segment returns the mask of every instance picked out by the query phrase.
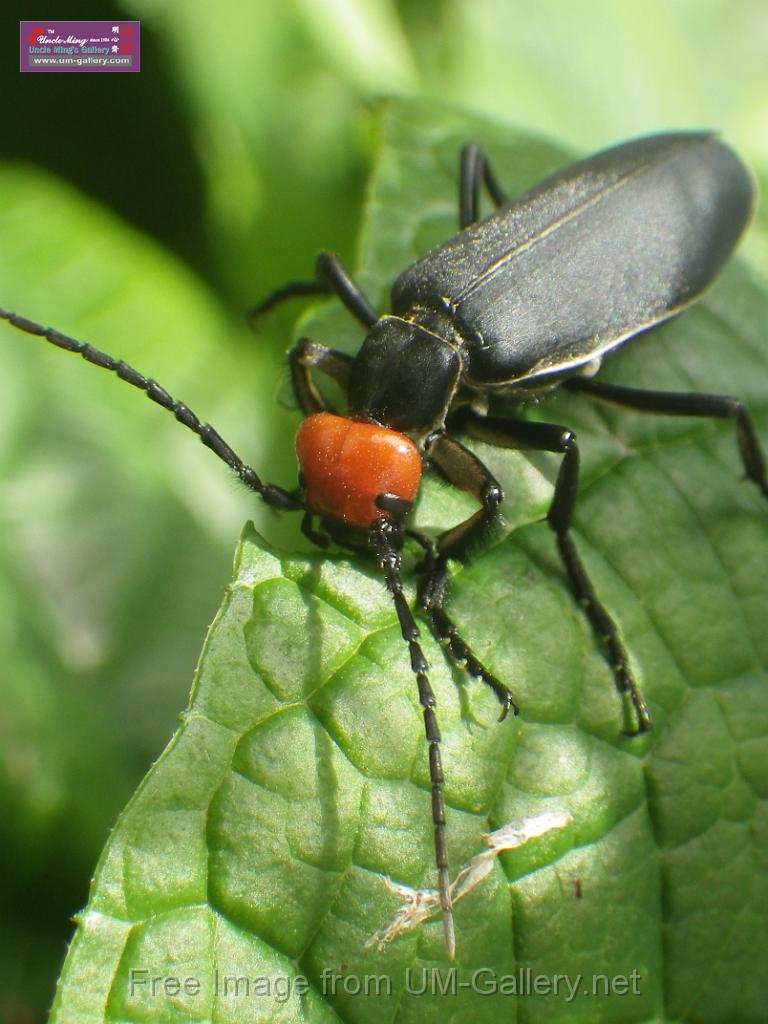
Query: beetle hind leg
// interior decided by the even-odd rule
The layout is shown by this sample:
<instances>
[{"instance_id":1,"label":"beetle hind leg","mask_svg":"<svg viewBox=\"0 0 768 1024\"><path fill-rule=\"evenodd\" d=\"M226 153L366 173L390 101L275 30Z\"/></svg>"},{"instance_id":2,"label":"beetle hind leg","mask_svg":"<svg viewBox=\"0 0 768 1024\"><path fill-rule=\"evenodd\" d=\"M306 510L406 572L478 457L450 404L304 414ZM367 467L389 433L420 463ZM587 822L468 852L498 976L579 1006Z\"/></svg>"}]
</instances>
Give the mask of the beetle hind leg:
<instances>
[{"instance_id":1,"label":"beetle hind leg","mask_svg":"<svg viewBox=\"0 0 768 1024\"><path fill-rule=\"evenodd\" d=\"M752 421L747 411L739 400L730 396L715 394L669 392L632 388L604 383L577 376L564 383L568 389L580 392L597 400L642 412L670 415L727 419L735 421L738 446L745 474L759 489L764 497L768 498L768 475L765 456Z\"/></svg>"}]
</instances>

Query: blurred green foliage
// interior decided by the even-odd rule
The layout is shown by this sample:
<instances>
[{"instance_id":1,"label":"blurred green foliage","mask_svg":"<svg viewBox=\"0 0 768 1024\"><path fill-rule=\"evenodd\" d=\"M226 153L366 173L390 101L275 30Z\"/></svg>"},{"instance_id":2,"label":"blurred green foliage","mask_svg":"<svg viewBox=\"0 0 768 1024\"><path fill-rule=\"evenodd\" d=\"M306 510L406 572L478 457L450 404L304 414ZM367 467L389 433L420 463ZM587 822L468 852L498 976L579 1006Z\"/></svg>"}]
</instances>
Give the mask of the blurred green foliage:
<instances>
[{"instance_id":1,"label":"blurred green foliage","mask_svg":"<svg viewBox=\"0 0 768 1024\"><path fill-rule=\"evenodd\" d=\"M0 68L0 303L109 349L155 377L217 427L247 459L274 480L292 481L291 437L296 416L275 403L291 312L272 318L256 338L242 326L241 309L276 283L309 274L316 249L333 248L354 265L354 239L375 132L374 105L392 93L459 102L581 151L663 127L718 126L765 180L768 173L768 10L760 0L676 0L670 3L561 2L336 0L295 0L279 4L139 2L100 7L98 17L142 19L141 75L20 75L11 59ZM69 928L66 917L85 902L87 881L108 827L167 736L184 699L206 625L218 605L236 535L249 515L274 540L293 545L296 535L238 491L207 452L122 384L5 328L0 339L0 634L3 659L0 716L3 892L0 898L0 1020L34 1020L49 1001ZM766 222L762 211L743 252L757 276L766 275ZM67 18L90 18L94 9L80 0L67 5Z\"/></svg>"}]
</instances>

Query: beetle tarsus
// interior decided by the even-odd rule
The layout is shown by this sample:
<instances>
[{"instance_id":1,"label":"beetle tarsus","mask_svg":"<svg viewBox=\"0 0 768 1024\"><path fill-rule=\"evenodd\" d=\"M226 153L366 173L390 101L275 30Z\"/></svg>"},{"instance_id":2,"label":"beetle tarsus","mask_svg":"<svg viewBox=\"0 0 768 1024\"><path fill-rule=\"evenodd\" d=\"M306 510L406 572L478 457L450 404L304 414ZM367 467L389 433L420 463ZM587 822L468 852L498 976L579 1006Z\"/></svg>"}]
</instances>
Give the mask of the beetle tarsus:
<instances>
[{"instance_id":1,"label":"beetle tarsus","mask_svg":"<svg viewBox=\"0 0 768 1024\"><path fill-rule=\"evenodd\" d=\"M519 715L520 709L514 700L512 692L506 687L506 693L504 696L499 698L502 706L497 722L500 723L505 720L510 710L510 708L515 716Z\"/></svg>"},{"instance_id":2,"label":"beetle tarsus","mask_svg":"<svg viewBox=\"0 0 768 1024\"><path fill-rule=\"evenodd\" d=\"M454 624L439 604L431 603L425 609L433 632L436 638L445 648L454 663L461 666L469 675L480 680L493 690L501 706L501 710L498 721L503 721L511 708L514 715L519 714L519 709L510 690L493 675L476 656L472 650L459 634ZM444 588L440 594L441 602L445 594Z\"/></svg>"},{"instance_id":3,"label":"beetle tarsus","mask_svg":"<svg viewBox=\"0 0 768 1024\"><path fill-rule=\"evenodd\" d=\"M634 709L638 724L634 730L622 730L626 736L649 732L652 728L652 720L647 705L640 694L635 678L630 666L628 655L615 622L598 598L571 536L569 532L556 533L557 544L574 596L583 608L596 636L600 639L606 651L608 662L611 667L618 692L629 699Z\"/></svg>"},{"instance_id":4,"label":"beetle tarsus","mask_svg":"<svg viewBox=\"0 0 768 1024\"><path fill-rule=\"evenodd\" d=\"M631 707L635 717L636 721L634 728L626 728L622 730L622 734L630 738L634 738L648 733L653 730L653 725L649 710L646 703L639 694L636 689L628 691Z\"/></svg>"},{"instance_id":5,"label":"beetle tarsus","mask_svg":"<svg viewBox=\"0 0 768 1024\"><path fill-rule=\"evenodd\" d=\"M511 708L515 716L519 713L519 708L514 699L512 692L487 669L460 635L453 622L444 610L448 586L448 571L445 557L437 558L434 542L424 534L408 528L405 534L415 540L425 550L425 557L416 570L423 575L418 594L419 605L427 617L433 635L445 650L453 663L488 685L495 693L501 706L498 722L503 722Z\"/></svg>"}]
</instances>

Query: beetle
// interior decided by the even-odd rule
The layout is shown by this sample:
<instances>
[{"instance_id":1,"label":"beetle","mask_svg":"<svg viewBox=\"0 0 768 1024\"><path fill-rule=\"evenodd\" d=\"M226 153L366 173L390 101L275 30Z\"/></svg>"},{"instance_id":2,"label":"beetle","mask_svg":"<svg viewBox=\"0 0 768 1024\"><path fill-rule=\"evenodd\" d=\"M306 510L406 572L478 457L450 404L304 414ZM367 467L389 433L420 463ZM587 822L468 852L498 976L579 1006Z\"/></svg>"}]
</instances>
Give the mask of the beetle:
<instances>
[{"instance_id":1,"label":"beetle","mask_svg":"<svg viewBox=\"0 0 768 1024\"><path fill-rule=\"evenodd\" d=\"M480 146L468 145L460 152L459 232L402 272L391 288L391 311L380 316L334 254L320 253L312 280L291 282L267 296L251 313L261 316L287 298L333 292L367 332L355 357L302 337L289 353L290 376L303 419L296 437L300 484L293 491L262 480L213 429L153 380L94 347L1 308L1 319L114 373L171 412L272 508L302 512L301 529L315 544L371 547L391 595L416 680L428 747L436 867L446 946L453 958L455 945L445 828L444 778L434 697L415 619L401 585L401 552L408 539L424 552L419 567L418 604L450 659L493 690L501 706L500 719L519 710L511 691L476 657L445 610L450 559L466 560L498 522L503 495L499 483L456 433L504 447L558 453L562 459L547 516L571 590L603 646L634 735L651 730L651 715L635 680L618 627L597 596L570 533L579 475L579 451L574 433L563 425L523 419L521 409L560 387L598 401L660 414L733 419L744 472L768 498L765 458L750 417L739 400L720 394L670 393L600 383L593 378L605 353L682 311L712 283L748 223L754 203L753 181L737 156L710 132L678 132L645 137L610 148L563 168L515 200L508 199ZM478 500L478 511L434 539L406 525L425 466ZM348 408L342 416L331 409L314 378L322 372L346 394ZM482 185L496 208L489 216L479 216ZM491 415L491 401L506 400L511 416Z\"/></svg>"}]
</instances>

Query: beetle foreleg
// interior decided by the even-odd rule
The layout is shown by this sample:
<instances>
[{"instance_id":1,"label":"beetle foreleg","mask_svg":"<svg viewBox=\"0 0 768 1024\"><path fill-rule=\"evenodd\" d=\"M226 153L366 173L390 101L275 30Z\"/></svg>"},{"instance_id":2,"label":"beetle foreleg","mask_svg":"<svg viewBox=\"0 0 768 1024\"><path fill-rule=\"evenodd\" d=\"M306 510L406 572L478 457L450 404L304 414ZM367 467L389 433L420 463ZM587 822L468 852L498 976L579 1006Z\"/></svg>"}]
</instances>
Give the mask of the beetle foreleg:
<instances>
[{"instance_id":1,"label":"beetle foreleg","mask_svg":"<svg viewBox=\"0 0 768 1024\"><path fill-rule=\"evenodd\" d=\"M649 710L639 691L617 625L598 598L571 536L570 529L577 490L579 469L579 453L574 434L564 426L538 422L505 420L481 417L468 413L462 417L462 425L469 433L489 443L511 448L553 452L563 456L547 518L548 523L556 535L558 550L567 574L571 589L578 603L582 606L595 633L605 647L619 694L630 701L636 720L635 728L624 730L629 735L644 733L652 728Z\"/></svg>"},{"instance_id":2,"label":"beetle foreleg","mask_svg":"<svg viewBox=\"0 0 768 1024\"><path fill-rule=\"evenodd\" d=\"M735 419L738 445L746 477L756 484L764 496L768 499L768 477L765 457L752 421L747 411L737 398L717 394L666 392L617 386L580 377L573 377L564 384L568 389L578 391L599 400L640 411L668 415L678 415L705 418Z\"/></svg>"},{"instance_id":3,"label":"beetle foreleg","mask_svg":"<svg viewBox=\"0 0 768 1024\"><path fill-rule=\"evenodd\" d=\"M316 369L333 379L346 394L352 359L349 355L322 345L303 336L289 352L289 362L294 393L299 406L305 415L328 410L327 404L321 395L312 378L311 370Z\"/></svg>"},{"instance_id":4,"label":"beetle foreleg","mask_svg":"<svg viewBox=\"0 0 768 1024\"><path fill-rule=\"evenodd\" d=\"M395 544L402 541L402 532L399 542L396 539L401 528L382 517L371 528L370 537L389 590L393 598L403 638L408 644L412 669L416 677L426 736L429 747L429 770L432 794L432 811L434 830L435 861L437 866L440 901L446 945L450 959L455 958L455 936L450 891L450 880L445 829L446 823L443 793L444 778L440 750L441 736L435 712L436 701L427 672L428 666L418 640L419 632L403 592L400 574L400 555Z\"/></svg>"},{"instance_id":5,"label":"beetle foreleg","mask_svg":"<svg viewBox=\"0 0 768 1024\"><path fill-rule=\"evenodd\" d=\"M483 180L495 205L500 206L508 202L508 198L499 185L481 148L475 144L467 144L462 149L460 159L459 202L459 225L461 230L480 219L480 185Z\"/></svg>"}]
</instances>

